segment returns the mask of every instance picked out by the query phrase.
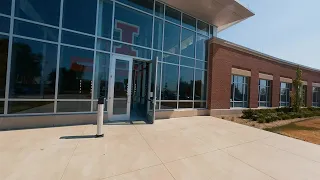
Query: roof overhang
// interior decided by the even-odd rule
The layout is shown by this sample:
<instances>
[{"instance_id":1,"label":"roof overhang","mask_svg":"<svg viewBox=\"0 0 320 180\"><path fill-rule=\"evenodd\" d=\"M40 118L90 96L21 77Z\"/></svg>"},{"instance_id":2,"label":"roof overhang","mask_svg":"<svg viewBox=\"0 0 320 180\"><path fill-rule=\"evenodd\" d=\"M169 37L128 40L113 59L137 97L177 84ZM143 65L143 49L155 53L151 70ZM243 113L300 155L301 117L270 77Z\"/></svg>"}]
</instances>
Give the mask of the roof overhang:
<instances>
[{"instance_id":1,"label":"roof overhang","mask_svg":"<svg viewBox=\"0 0 320 180\"><path fill-rule=\"evenodd\" d=\"M182 11L204 21L212 24L218 27L218 31L225 29L250 17L255 14L235 0L160 0L169 5L181 10Z\"/></svg>"}]
</instances>

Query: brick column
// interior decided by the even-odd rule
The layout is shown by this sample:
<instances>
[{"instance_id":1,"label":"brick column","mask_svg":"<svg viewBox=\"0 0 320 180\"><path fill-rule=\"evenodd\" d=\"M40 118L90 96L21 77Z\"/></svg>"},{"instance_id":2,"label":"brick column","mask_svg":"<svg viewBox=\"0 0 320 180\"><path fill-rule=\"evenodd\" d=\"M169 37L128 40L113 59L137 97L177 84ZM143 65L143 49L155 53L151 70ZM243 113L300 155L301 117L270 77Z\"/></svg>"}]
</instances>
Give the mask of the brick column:
<instances>
[{"instance_id":1,"label":"brick column","mask_svg":"<svg viewBox=\"0 0 320 180\"><path fill-rule=\"evenodd\" d=\"M250 89L249 87L250 90L249 95L250 95L249 98L249 107L252 108L257 108L258 106L258 95L259 79L259 72L255 70L251 70Z\"/></svg>"},{"instance_id":2,"label":"brick column","mask_svg":"<svg viewBox=\"0 0 320 180\"><path fill-rule=\"evenodd\" d=\"M280 75L276 74L273 75L272 88L272 107L279 107L280 95Z\"/></svg>"}]
</instances>

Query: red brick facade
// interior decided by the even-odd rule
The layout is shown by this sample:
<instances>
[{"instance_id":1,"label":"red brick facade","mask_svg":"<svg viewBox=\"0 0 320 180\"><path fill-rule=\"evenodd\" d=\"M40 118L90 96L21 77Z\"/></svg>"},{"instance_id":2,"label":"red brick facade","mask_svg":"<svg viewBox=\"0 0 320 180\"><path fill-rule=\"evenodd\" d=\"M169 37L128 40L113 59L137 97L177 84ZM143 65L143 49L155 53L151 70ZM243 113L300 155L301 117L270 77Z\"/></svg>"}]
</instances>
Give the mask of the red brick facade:
<instances>
[{"instance_id":1,"label":"red brick facade","mask_svg":"<svg viewBox=\"0 0 320 180\"><path fill-rule=\"evenodd\" d=\"M231 82L232 68L236 68L251 71L249 99L249 108L258 108L258 95L259 73L273 75L272 88L272 107L279 107L280 89L280 77L285 77L294 80L296 75L296 69L298 65L290 64L262 54L228 43L220 39L213 39L209 41L208 89L208 109L230 109ZM308 82L307 91L307 105L312 106L312 83L320 83L320 71L313 70L301 67L303 74L303 80Z\"/></svg>"}]
</instances>

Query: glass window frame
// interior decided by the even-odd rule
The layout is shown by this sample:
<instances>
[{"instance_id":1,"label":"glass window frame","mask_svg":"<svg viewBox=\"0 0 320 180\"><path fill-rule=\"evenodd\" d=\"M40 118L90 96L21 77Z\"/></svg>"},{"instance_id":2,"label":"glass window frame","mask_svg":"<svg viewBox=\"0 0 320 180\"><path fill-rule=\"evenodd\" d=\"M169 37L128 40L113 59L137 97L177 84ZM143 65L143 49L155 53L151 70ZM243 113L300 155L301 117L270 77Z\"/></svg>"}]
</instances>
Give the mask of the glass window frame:
<instances>
[{"instance_id":1,"label":"glass window frame","mask_svg":"<svg viewBox=\"0 0 320 180\"><path fill-rule=\"evenodd\" d=\"M258 94L258 107L270 107L273 105L271 104L272 98L271 100L272 96L272 82L271 80L263 79L259 79ZM266 100L264 101L261 100L261 88L265 88L266 90ZM266 84L264 85L261 84L261 81L266 81Z\"/></svg>"},{"instance_id":2,"label":"glass window frame","mask_svg":"<svg viewBox=\"0 0 320 180\"><path fill-rule=\"evenodd\" d=\"M250 77L233 74L231 76L231 84L230 101L230 108L248 108L249 106L250 87L249 85ZM242 100L240 101L236 101L235 98L235 92L236 86L241 86L242 92ZM237 106L234 104L242 104L241 106Z\"/></svg>"},{"instance_id":3,"label":"glass window frame","mask_svg":"<svg viewBox=\"0 0 320 180\"><path fill-rule=\"evenodd\" d=\"M279 107L290 107L291 103L291 100L290 93L292 90L292 85L291 83L281 82L280 83L280 91L279 95L280 93L279 102ZM284 101L282 101L281 96L284 95L286 100ZM283 91L286 93L282 94L282 92Z\"/></svg>"}]
</instances>

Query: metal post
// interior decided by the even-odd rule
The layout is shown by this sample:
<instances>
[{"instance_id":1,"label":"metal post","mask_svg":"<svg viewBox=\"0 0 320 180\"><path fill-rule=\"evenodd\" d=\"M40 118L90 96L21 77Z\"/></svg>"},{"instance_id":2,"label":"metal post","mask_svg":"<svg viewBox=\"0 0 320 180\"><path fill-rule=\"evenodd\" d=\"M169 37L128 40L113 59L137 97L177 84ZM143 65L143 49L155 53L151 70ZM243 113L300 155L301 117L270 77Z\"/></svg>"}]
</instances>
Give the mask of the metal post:
<instances>
[{"instance_id":1,"label":"metal post","mask_svg":"<svg viewBox=\"0 0 320 180\"><path fill-rule=\"evenodd\" d=\"M104 134L102 132L103 121L104 111L104 105L105 99L104 97L100 97L98 100L98 104L97 119L97 132L96 136L97 138L104 137Z\"/></svg>"}]
</instances>

